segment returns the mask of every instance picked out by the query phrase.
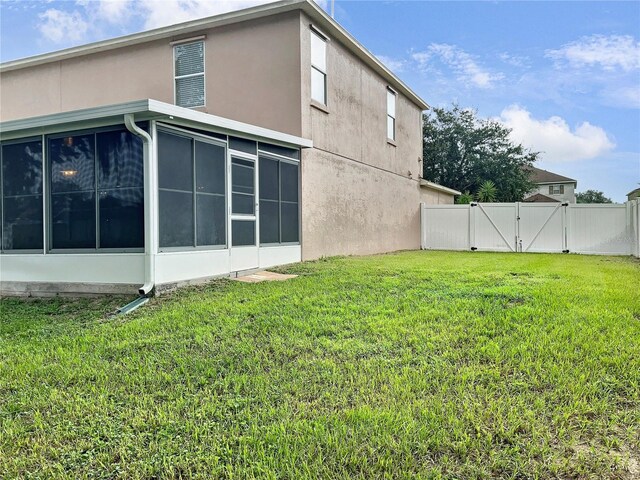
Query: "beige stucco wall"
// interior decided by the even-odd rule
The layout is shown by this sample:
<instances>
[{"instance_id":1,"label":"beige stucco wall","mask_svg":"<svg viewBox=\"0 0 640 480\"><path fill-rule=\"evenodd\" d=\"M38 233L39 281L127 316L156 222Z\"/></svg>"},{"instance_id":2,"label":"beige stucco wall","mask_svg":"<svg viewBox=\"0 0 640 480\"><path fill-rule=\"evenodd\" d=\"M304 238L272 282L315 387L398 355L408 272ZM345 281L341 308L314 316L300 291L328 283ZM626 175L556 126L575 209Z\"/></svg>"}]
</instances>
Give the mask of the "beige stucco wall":
<instances>
[{"instance_id":1,"label":"beige stucco wall","mask_svg":"<svg viewBox=\"0 0 640 480\"><path fill-rule=\"evenodd\" d=\"M302 259L312 259L324 256L369 254L406 249L418 249L420 244L419 231L419 187L414 181L353 161L347 161L343 158L333 154L314 149L304 151L302 165Z\"/></svg>"},{"instance_id":2,"label":"beige stucco wall","mask_svg":"<svg viewBox=\"0 0 640 480\"><path fill-rule=\"evenodd\" d=\"M419 206L421 195L418 177L422 169L421 110L401 94L397 95L395 146L387 142L386 127L386 99L388 83L335 40L327 41L327 113L311 105L310 79L310 19L301 15L300 38L302 62L302 136L314 139L314 149L302 151L302 250L303 260L329 255L350 254L367 254L397 250L419 248Z\"/></svg>"},{"instance_id":3,"label":"beige stucco wall","mask_svg":"<svg viewBox=\"0 0 640 480\"><path fill-rule=\"evenodd\" d=\"M558 183L553 185L564 185L564 194L549 194L549 184L540 184L531 192L524 197L526 197L534 195L538 193L554 199L560 202L576 203L575 188L575 183Z\"/></svg>"},{"instance_id":4,"label":"beige stucco wall","mask_svg":"<svg viewBox=\"0 0 640 480\"><path fill-rule=\"evenodd\" d=\"M455 196L451 194L433 189L425 186L421 186L420 191L421 202L429 204L454 204Z\"/></svg>"},{"instance_id":5,"label":"beige stucco wall","mask_svg":"<svg viewBox=\"0 0 640 480\"><path fill-rule=\"evenodd\" d=\"M296 135L301 134L300 88L299 15L296 11L272 17L209 29L189 35L190 38L205 33L205 73L207 106L198 110ZM11 71L0 72L0 119L4 121L149 98L174 104L173 50L170 44L173 39L164 39L142 44Z\"/></svg>"}]
</instances>

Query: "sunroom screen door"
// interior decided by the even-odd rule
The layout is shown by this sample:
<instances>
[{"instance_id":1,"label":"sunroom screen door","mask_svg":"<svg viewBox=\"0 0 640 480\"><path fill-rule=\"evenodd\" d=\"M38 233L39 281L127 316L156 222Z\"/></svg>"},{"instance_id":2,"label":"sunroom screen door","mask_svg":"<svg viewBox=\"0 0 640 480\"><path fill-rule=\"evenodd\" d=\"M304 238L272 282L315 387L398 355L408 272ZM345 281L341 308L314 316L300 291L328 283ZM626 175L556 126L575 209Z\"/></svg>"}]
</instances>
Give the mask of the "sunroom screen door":
<instances>
[{"instance_id":1,"label":"sunroom screen door","mask_svg":"<svg viewBox=\"0 0 640 480\"><path fill-rule=\"evenodd\" d=\"M230 211L230 251L231 271L237 271L258 268L259 260L258 256L257 211L257 159L254 155L230 153L230 189L231 194Z\"/></svg>"}]
</instances>

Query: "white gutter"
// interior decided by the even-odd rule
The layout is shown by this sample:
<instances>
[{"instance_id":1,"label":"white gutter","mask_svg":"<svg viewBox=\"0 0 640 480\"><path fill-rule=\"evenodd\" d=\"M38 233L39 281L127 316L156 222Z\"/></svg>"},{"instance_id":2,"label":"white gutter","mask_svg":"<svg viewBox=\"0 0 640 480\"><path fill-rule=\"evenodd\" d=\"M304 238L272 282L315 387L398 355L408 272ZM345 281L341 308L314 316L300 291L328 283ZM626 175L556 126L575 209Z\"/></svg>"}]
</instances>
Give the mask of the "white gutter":
<instances>
[{"instance_id":1,"label":"white gutter","mask_svg":"<svg viewBox=\"0 0 640 480\"><path fill-rule=\"evenodd\" d=\"M140 137L143 143L144 173L144 216L145 238L145 282L143 286L139 288L139 294L146 296L153 292L155 285L155 257L156 247L155 243L156 219L153 199L154 197L154 166L155 164L153 156L154 148L152 137L145 131L140 128L135 122L133 114L124 114L124 121L126 128L132 133Z\"/></svg>"},{"instance_id":2,"label":"white gutter","mask_svg":"<svg viewBox=\"0 0 640 480\"><path fill-rule=\"evenodd\" d=\"M443 186L439 184L422 179L420 182L420 186L423 187L434 190L453 195L461 195L461 192L451 188Z\"/></svg>"}]
</instances>

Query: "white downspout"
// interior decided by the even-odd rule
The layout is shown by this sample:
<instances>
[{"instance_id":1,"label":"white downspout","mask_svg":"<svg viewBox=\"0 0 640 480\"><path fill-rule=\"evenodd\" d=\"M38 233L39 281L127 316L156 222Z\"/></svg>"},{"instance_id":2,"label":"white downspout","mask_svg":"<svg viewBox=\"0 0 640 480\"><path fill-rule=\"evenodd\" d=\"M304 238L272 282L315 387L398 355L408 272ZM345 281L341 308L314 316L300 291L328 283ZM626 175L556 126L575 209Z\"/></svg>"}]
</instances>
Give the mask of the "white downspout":
<instances>
[{"instance_id":1,"label":"white downspout","mask_svg":"<svg viewBox=\"0 0 640 480\"><path fill-rule=\"evenodd\" d=\"M156 231L156 221L154 203L154 193L155 189L154 174L154 154L153 141L151 135L142 129L135 123L133 114L124 114L124 121L126 128L132 133L140 137L143 142L144 174L144 213L145 243L145 282L143 286L139 288L139 295L148 295L153 292L155 285L155 275Z\"/></svg>"}]
</instances>

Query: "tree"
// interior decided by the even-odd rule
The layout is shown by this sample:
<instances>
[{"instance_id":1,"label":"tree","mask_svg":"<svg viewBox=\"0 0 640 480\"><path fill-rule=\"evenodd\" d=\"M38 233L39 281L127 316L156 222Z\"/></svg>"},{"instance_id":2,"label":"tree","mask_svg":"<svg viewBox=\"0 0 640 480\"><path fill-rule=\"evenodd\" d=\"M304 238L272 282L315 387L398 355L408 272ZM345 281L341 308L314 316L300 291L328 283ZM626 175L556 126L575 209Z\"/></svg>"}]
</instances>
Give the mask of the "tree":
<instances>
[{"instance_id":1,"label":"tree","mask_svg":"<svg viewBox=\"0 0 640 480\"><path fill-rule=\"evenodd\" d=\"M577 203L609 203L613 203L611 199L605 196L602 191L588 190L584 192L580 192L576 194L576 199Z\"/></svg>"},{"instance_id":2,"label":"tree","mask_svg":"<svg viewBox=\"0 0 640 480\"><path fill-rule=\"evenodd\" d=\"M506 202L521 201L527 193L534 189L534 185L529 178L529 171L525 168L533 165L539 154L525 149L522 145L513 143L509 138L510 130L500 123L489 119L478 119L476 111L461 108L454 103L451 109L434 108L424 116L423 129L423 178L460 191L468 191L477 193L481 185L488 180L493 181L495 188L495 201Z\"/></svg>"},{"instance_id":3,"label":"tree","mask_svg":"<svg viewBox=\"0 0 640 480\"><path fill-rule=\"evenodd\" d=\"M487 180L480 185L476 194L476 197L479 202L495 202L497 194L497 190L495 184L491 180Z\"/></svg>"},{"instance_id":4,"label":"tree","mask_svg":"<svg viewBox=\"0 0 640 480\"><path fill-rule=\"evenodd\" d=\"M474 199L472 195L469 191L465 191L465 192L458 196L456 199L455 203L458 204L470 204Z\"/></svg>"}]
</instances>

